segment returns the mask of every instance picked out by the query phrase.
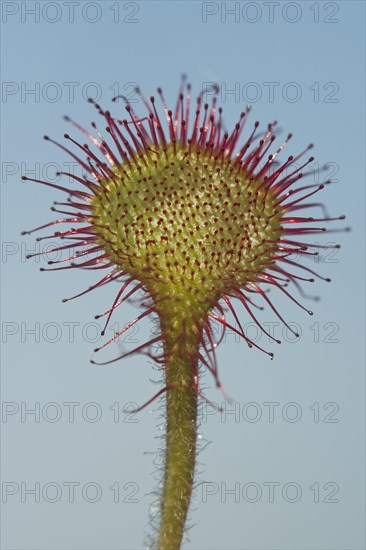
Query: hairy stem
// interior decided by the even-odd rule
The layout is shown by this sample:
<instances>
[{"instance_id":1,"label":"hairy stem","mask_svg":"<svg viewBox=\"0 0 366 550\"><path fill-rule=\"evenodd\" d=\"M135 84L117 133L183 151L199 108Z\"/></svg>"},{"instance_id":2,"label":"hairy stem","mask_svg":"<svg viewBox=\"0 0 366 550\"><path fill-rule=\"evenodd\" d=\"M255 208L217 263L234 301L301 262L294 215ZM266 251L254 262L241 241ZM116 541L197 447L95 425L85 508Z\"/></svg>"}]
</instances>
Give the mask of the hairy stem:
<instances>
[{"instance_id":1,"label":"hairy stem","mask_svg":"<svg viewBox=\"0 0 366 550\"><path fill-rule=\"evenodd\" d=\"M162 329L167 335L164 342L166 385L170 388L166 396L166 440L164 482L163 491L161 499L160 532L157 546L158 550L179 550L182 540L193 487L196 453L197 425L197 398L195 386L195 377L197 366L197 354L199 347L199 343L196 326L188 328L183 313L181 318L170 319L169 325L166 318L161 324Z\"/></svg>"}]
</instances>

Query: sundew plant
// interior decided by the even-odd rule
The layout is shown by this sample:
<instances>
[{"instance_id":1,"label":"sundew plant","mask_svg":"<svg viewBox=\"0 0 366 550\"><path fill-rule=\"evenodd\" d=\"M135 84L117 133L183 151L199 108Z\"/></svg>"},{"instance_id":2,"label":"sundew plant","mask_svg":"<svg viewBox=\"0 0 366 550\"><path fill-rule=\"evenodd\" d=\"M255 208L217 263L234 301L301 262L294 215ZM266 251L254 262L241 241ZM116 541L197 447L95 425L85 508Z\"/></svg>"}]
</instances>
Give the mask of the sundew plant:
<instances>
[{"instance_id":1,"label":"sundew plant","mask_svg":"<svg viewBox=\"0 0 366 550\"><path fill-rule=\"evenodd\" d=\"M148 99L137 89L144 112L137 114L126 98L115 116L91 100L101 118L88 131L66 116L73 129L62 144L45 135L46 140L60 147L81 166L84 176L61 172L76 183L72 188L23 176L24 181L35 181L64 194L66 199L51 209L63 216L31 231L49 230L38 240L60 238L60 246L53 250L66 254L43 270L92 269L103 273L93 285L70 299L84 295L110 282L119 282L118 291L111 306L96 318L105 318L103 335L111 318L127 300L135 296L141 298L141 313L121 331L95 351L100 352L145 317L150 316L159 322L159 334L131 351L107 361L92 361L100 365L109 364L136 353L147 356L155 362L163 374L164 384L145 406L161 395L166 407L165 454L158 531L152 548L175 550L181 547L194 482L197 447L197 409L199 401L207 399L202 391L202 373L208 370L219 390L224 391L218 372L215 350L219 342L215 338L214 323L241 336L245 347L258 349L273 359L273 351L262 348L247 336L241 323L242 317L250 319L276 344L281 342L268 333L257 318L257 309L269 308L292 333L294 329L286 323L268 291L274 288L308 315L313 314L303 303L303 286L324 278L301 261L316 255L311 238L327 231L326 223L345 217L331 218L317 196L331 181L320 184L309 181L312 144L296 155L284 157L291 134L278 143L276 121L264 126L249 120L249 108L241 112L233 129L226 131L221 108L217 108L217 88L210 104L203 102L203 92L191 106L191 87L183 79L174 109L169 109L160 88Z\"/></svg>"}]
</instances>

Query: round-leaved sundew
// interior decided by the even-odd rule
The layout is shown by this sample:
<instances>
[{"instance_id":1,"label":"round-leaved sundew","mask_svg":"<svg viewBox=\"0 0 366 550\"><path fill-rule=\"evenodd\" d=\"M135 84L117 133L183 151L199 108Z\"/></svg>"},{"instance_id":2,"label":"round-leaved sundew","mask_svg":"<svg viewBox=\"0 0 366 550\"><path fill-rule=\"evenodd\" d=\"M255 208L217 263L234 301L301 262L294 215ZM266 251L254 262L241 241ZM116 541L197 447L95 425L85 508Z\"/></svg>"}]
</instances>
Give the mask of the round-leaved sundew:
<instances>
[{"instance_id":1,"label":"round-leaved sundew","mask_svg":"<svg viewBox=\"0 0 366 550\"><path fill-rule=\"evenodd\" d=\"M64 217L34 229L58 228L53 233L38 240L60 238L62 244L52 250L68 254L48 264L61 264L46 269L106 268L108 272L93 285L69 300L85 294L110 282L119 282L119 290L111 307L95 318L104 318L103 336L114 311L136 293L142 294L140 315L96 351L113 342L147 315L157 315L160 333L145 343L111 360L94 364L108 364L135 353L142 353L153 359L163 372L164 386L144 406L163 394L166 402L166 437L163 488L160 498L159 529L153 547L159 550L177 550L181 545L194 482L197 430L197 400L205 399L200 390L201 372L206 369L212 374L218 388L224 391L219 379L215 351L217 344L213 323L239 334L248 346L258 348L272 358L274 354L250 339L243 329L236 306L242 305L247 316L275 343L280 343L259 321L256 310L268 306L287 328L295 334L267 295L268 288L275 288L308 313L312 314L294 295L303 293L301 284L323 278L301 261L318 253L311 243L311 236L326 232L325 223L345 217L329 218L324 204L316 202L316 196L330 181L320 184L303 182L311 172L310 144L303 152L280 161L291 134L276 148L276 122L262 129L257 121L242 135L250 111L245 110L230 133L225 130L221 108L217 108L217 88L210 104L203 103L203 92L198 96L195 110L191 108L190 87L183 79L174 110L168 109L161 88L157 90L161 107L157 108L155 97L145 98L140 90L135 90L146 112L140 117L125 97L125 118L117 118L91 100L102 119L102 130L94 122L90 131L65 117L89 142L90 146L64 134L67 145L45 138L63 149L82 168L82 174L60 172L75 182L75 188L25 177L25 181L35 181L65 193L68 197L51 209ZM316 213L310 217L304 214L309 208ZM321 246L315 248L339 248L333 244Z\"/></svg>"}]
</instances>

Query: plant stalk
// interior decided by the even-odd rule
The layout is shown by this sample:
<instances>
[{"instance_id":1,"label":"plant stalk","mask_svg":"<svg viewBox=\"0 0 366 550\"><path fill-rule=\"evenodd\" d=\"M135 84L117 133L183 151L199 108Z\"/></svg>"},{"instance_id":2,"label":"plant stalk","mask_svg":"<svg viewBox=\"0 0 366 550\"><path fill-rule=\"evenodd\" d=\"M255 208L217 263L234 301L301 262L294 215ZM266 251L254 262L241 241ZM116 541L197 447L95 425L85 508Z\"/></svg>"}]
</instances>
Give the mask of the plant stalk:
<instances>
[{"instance_id":1,"label":"plant stalk","mask_svg":"<svg viewBox=\"0 0 366 550\"><path fill-rule=\"evenodd\" d=\"M166 317L161 324L162 332L167 334L164 343L165 365L165 377L166 385L170 388L166 395L166 437L164 482L161 500L160 531L157 546L158 550L180 550L182 540L193 487L196 455L197 425L197 397L195 385L195 376L197 372L198 364L199 336L195 325L189 329L184 321L185 317L182 313L182 318L171 319L168 326Z\"/></svg>"}]
</instances>

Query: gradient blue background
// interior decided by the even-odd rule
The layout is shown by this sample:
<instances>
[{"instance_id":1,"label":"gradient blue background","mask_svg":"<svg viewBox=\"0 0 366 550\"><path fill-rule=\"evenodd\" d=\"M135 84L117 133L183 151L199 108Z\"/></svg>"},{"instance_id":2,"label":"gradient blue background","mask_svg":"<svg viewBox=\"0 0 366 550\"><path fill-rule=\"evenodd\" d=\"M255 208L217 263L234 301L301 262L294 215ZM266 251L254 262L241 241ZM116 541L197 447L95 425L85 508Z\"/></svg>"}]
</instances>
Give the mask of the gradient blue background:
<instances>
[{"instance_id":1,"label":"gradient blue background","mask_svg":"<svg viewBox=\"0 0 366 550\"><path fill-rule=\"evenodd\" d=\"M330 285L319 280L312 288L323 300L310 306L316 312L312 319L282 296L274 296L284 318L299 324L303 335L297 343L284 342L277 350L274 361L228 336L218 353L222 381L242 412L248 402L256 402L263 416L256 422L211 414L201 426L202 443L211 442L201 454L197 483L208 482L215 494L204 499L202 485L197 490L190 520L195 523L185 549L339 550L364 548L364 246L364 2L301 2L301 19L293 24L284 19L295 18L291 6L283 17L283 1L276 9L273 23L269 21L268 6L256 1L263 13L256 24L229 16L221 22L221 3L216 4L219 11L203 23L201 2L138 2L137 24L122 21L134 8L120 2L120 22L114 22L111 7L117 2L97 2L103 16L95 24L82 19L83 1L76 6L74 23L70 23L64 2L60 2L61 19L53 24L41 17L39 23L29 14L22 23L22 3L34 8L34 2L2 2L18 12L2 20L2 80L19 92L2 96L2 243L3 401L28 404L56 402L62 407L63 417L54 423L13 414L2 425L2 481L27 484L57 482L99 483L104 493L98 503L84 501L77 490L74 503L68 503L66 488L59 502L35 501L30 495L23 504L19 492L3 504L2 541L3 549L140 549L149 532L148 513L157 485L150 473L159 478L159 437L162 409L157 403L140 413L134 422L113 423L112 403L145 402L157 389L148 379L160 379L145 357L136 357L109 367L93 367L89 362L94 344L83 337L82 329L113 301L117 286L106 287L65 305L60 301L95 282L98 274L74 271L39 274L40 262L24 260L25 250L34 247L34 237L20 237L20 232L54 219L48 208L61 194L34 184L20 182L20 175L40 163L69 161L63 153L40 139L46 133L58 138L71 128L61 119L65 112L86 126L98 116L80 93L85 83L96 82L102 91L102 105L111 108L112 85L138 82L148 96L161 84L169 101L174 103L181 73L186 71L197 94L203 82L215 81L229 88L256 81L264 94L253 106L252 120L279 120L284 130L295 134L286 154L295 153L314 140L316 158L320 165L330 162L338 165L337 182L321 195L332 215L346 214L353 232L326 236L323 242L338 241L343 247L332 259L308 265L333 278ZM243 487L248 481L260 484L263 496L256 504L224 494L221 484ZM40 89L55 81L63 92L58 100L29 95L22 99L21 89L34 87L38 81ZM24 331L39 322L42 328L56 322L62 331L59 342L51 343L54 331L38 342ZM228 126L235 122L245 103L228 96L223 108ZM80 413L82 405L96 401L104 414L98 423L85 422ZM127 481L137 485L136 503L114 503L110 485L120 482L122 500L131 492ZM300 484L303 494L297 503L288 503L280 494L287 482ZM299 102L285 101L280 91L287 82L296 82L303 93ZM303 416L298 422L285 421L281 414L285 403L296 402ZM328 481L339 485L338 502L324 503ZM137 310L128 305L114 316L120 326L130 320ZM74 424L67 421L64 402L79 402ZM325 102L328 82L337 83L336 102ZM206 375L207 394L215 403L223 401ZM323 419L333 408L322 409L330 401L340 408L331 424ZM264 481L281 483L271 504ZM268 421L266 402L279 402L273 424ZM280 82L272 103L264 82ZM134 336L141 343L151 327L146 322ZM79 82L71 102L65 82ZM315 504L311 484L320 483L320 502ZM67 324L75 322L75 342L69 342ZM319 402L320 422L315 422L311 405ZM309 87L320 83L319 102ZM340 327L333 343L328 341L333 326ZM319 323L319 342L314 337L313 323ZM268 311L261 318L266 321L277 321ZM55 18L52 5L45 18ZM263 336L260 344L274 348ZM314 22L315 10L319 8L319 22ZM251 321L242 310L243 323ZM128 350L137 344L125 341ZM121 102L112 109L122 112ZM86 16L94 18L92 6Z\"/></svg>"}]
</instances>

